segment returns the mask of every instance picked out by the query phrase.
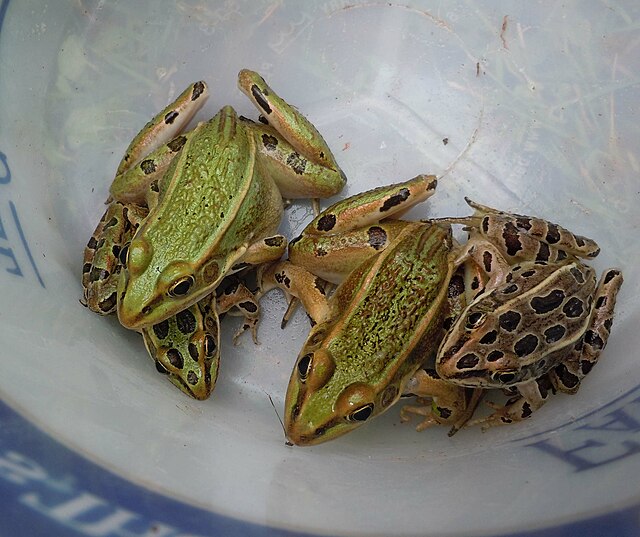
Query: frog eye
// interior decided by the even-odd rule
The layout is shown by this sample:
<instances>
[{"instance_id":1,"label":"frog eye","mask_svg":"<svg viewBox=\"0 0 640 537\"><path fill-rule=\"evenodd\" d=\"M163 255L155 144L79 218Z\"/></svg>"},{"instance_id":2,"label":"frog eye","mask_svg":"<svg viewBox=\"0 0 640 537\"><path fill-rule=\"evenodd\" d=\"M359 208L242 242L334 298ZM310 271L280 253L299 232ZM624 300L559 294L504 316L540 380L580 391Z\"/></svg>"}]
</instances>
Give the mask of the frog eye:
<instances>
[{"instance_id":1,"label":"frog eye","mask_svg":"<svg viewBox=\"0 0 640 537\"><path fill-rule=\"evenodd\" d=\"M485 312L476 311L469 314L466 321L466 325L465 325L468 330L471 330L476 328L483 324L486 319L487 315Z\"/></svg>"},{"instance_id":2,"label":"frog eye","mask_svg":"<svg viewBox=\"0 0 640 537\"><path fill-rule=\"evenodd\" d=\"M512 371L500 371L502 372L497 372L492 375L492 379L499 382L503 384L508 384L512 382L516 379L516 373Z\"/></svg>"},{"instance_id":3,"label":"frog eye","mask_svg":"<svg viewBox=\"0 0 640 537\"><path fill-rule=\"evenodd\" d=\"M168 292L169 296L176 297L181 297L187 294L193 285L195 281L194 276L188 275L190 276L183 277L174 282L170 288Z\"/></svg>"},{"instance_id":4,"label":"frog eye","mask_svg":"<svg viewBox=\"0 0 640 537\"><path fill-rule=\"evenodd\" d=\"M373 403L369 403L351 412L346 418L348 422L364 422L372 415L374 407Z\"/></svg>"},{"instance_id":5,"label":"frog eye","mask_svg":"<svg viewBox=\"0 0 640 537\"><path fill-rule=\"evenodd\" d=\"M298 362L297 367L300 381L304 383L306 381L311 370L312 362L312 354L308 353L301 358Z\"/></svg>"}]
</instances>

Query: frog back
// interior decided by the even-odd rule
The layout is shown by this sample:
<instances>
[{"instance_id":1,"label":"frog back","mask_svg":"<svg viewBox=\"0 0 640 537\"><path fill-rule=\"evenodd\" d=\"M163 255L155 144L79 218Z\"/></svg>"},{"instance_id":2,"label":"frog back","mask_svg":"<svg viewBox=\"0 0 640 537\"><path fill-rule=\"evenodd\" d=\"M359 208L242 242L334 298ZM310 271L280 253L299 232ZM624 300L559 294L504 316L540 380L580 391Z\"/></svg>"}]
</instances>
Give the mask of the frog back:
<instances>
[{"instance_id":1,"label":"frog back","mask_svg":"<svg viewBox=\"0 0 640 537\"><path fill-rule=\"evenodd\" d=\"M416 223L408 227L383 253L364 262L338 287L330 300L331 313L328 321L313 328L302 351L287 392L287 429L291 439L297 444L318 443L342 434L390 407L399 398L403 382L438 345L447 292L447 285L452 269L448 256L451 245L450 229Z\"/></svg>"},{"instance_id":2,"label":"frog back","mask_svg":"<svg viewBox=\"0 0 640 537\"><path fill-rule=\"evenodd\" d=\"M527 263L514 267L503 284L495 289L476 298L456 321L445 338L438 352L437 371L444 378L464 385L500 388L536 378L556 365L569 348L578 342L586 329L590 315L592 298L596 285L595 270L577 261L561 264Z\"/></svg>"}]
</instances>

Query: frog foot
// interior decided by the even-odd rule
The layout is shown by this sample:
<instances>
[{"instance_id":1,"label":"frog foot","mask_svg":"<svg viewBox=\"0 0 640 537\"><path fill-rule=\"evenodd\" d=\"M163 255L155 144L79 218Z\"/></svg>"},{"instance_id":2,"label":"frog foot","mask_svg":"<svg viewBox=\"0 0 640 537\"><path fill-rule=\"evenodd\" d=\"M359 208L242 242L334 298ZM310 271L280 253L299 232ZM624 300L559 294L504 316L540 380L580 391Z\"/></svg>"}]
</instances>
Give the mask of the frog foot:
<instances>
[{"instance_id":1,"label":"frog foot","mask_svg":"<svg viewBox=\"0 0 640 537\"><path fill-rule=\"evenodd\" d=\"M484 404L495 411L490 415L472 420L467 423L468 426L474 426L479 425L483 432L492 427L496 426L512 424L523 420L529 417L534 410L526 399L520 395L508 400L506 404L500 404L485 400Z\"/></svg>"},{"instance_id":2,"label":"frog foot","mask_svg":"<svg viewBox=\"0 0 640 537\"><path fill-rule=\"evenodd\" d=\"M234 346L239 345L239 339L242 334L247 330L251 331L253 343L256 345L260 345L257 335L257 330L259 322L259 318L248 318L246 316L242 325L236 332L233 337L233 342Z\"/></svg>"},{"instance_id":3,"label":"frog foot","mask_svg":"<svg viewBox=\"0 0 640 537\"><path fill-rule=\"evenodd\" d=\"M400 410L400 421L404 423L408 422L412 419L412 415L424 416L424 419L417 424L415 430L419 432L436 425L440 425L439 417L435 413L432 402L423 398L417 398L417 402L422 404L412 405L405 405Z\"/></svg>"}]
</instances>

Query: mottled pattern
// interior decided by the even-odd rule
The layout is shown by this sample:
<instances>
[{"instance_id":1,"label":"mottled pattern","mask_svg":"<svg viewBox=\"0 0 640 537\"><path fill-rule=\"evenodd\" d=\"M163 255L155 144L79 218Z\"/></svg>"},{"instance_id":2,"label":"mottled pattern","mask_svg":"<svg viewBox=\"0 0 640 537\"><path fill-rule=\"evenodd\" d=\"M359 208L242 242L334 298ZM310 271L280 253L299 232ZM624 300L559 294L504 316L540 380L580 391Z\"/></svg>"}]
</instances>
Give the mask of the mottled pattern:
<instances>
[{"instance_id":1,"label":"mottled pattern","mask_svg":"<svg viewBox=\"0 0 640 537\"><path fill-rule=\"evenodd\" d=\"M210 297L168 319L154 325L149 329L143 329L142 334L148 351L156 363L156 369L163 374L177 387L192 397L205 400L210 394L217 378L219 358L218 350L219 328L215 305L210 302L216 300Z\"/></svg>"},{"instance_id":2,"label":"mottled pattern","mask_svg":"<svg viewBox=\"0 0 640 537\"><path fill-rule=\"evenodd\" d=\"M439 351L438 372L443 378L458 379L468 385L500 387L507 377L514 383L538 376L555 365L565 351L573 346L585 333L590 319L586 305L594 294L596 285L594 269L577 262L560 266L523 263L512 271L510 281L477 298L453 326ZM516 373L500 377L491 375L501 371ZM596 338L592 338L595 347L599 346ZM477 362L467 357L478 356Z\"/></svg>"}]
</instances>

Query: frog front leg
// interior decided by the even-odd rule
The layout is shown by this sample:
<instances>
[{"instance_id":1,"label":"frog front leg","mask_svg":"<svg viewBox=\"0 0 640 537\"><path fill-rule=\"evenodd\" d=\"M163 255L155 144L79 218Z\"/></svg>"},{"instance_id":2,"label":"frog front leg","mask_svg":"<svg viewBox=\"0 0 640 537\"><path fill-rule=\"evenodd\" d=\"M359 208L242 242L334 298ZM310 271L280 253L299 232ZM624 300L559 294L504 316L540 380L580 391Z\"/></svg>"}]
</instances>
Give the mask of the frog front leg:
<instances>
[{"instance_id":1,"label":"frog front leg","mask_svg":"<svg viewBox=\"0 0 640 537\"><path fill-rule=\"evenodd\" d=\"M260 317L260 311L259 302L254 293L249 290L238 278L234 283L224 289L217 297L216 301L217 309L219 314L228 313L233 316L242 316L244 319L243 324L239 330L234 334L233 339L235 345L239 337L244 331L250 329L252 334L253 342L258 345L257 332L257 327Z\"/></svg>"},{"instance_id":2,"label":"frog front leg","mask_svg":"<svg viewBox=\"0 0 640 537\"><path fill-rule=\"evenodd\" d=\"M409 379L404 389L405 393L419 396L420 405L405 405L400 412L400 417L403 422L409 421L411 413L425 417L416 427L416 431L422 431L435 425L447 425L452 427L447 435L452 436L463 427L473 414L479 402L484 394L484 390L467 388L442 380L433 369L420 369Z\"/></svg>"},{"instance_id":3,"label":"frog front leg","mask_svg":"<svg viewBox=\"0 0 640 537\"><path fill-rule=\"evenodd\" d=\"M260 111L268 125L247 123L247 127L253 131L258 154L262 163L276 182L284 198L292 199L307 198L324 198L332 196L340 192L346 183L346 177L338 165L330 149L316 128L301 114L273 91L259 74L245 69L238 74L238 86Z\"/></svg>"}]
</instances>

